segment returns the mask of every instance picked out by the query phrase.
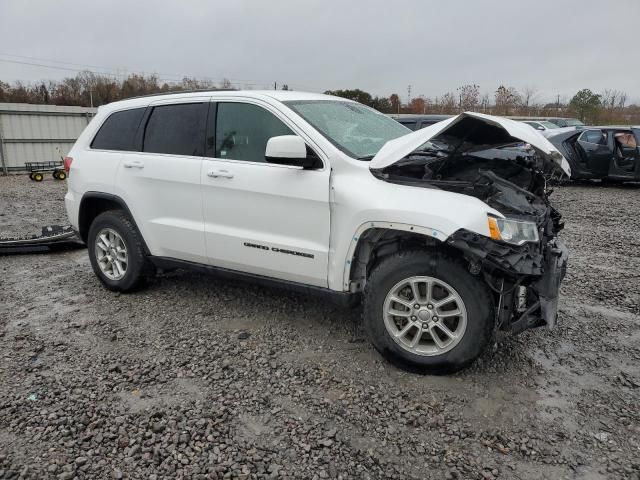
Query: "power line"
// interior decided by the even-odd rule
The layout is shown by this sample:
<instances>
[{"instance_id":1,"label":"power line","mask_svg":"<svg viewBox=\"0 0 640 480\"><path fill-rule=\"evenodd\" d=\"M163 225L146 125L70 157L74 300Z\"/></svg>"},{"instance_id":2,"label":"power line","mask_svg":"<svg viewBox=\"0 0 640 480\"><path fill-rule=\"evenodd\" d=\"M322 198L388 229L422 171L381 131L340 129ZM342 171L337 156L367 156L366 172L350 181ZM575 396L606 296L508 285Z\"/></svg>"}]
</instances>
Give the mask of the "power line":
<instances>
[{"instance_id":1,"label":"power line","mask_svg":"<svg viewBox=\"0 0 640 480\"><path fill-rule=\"evenodd\" d=\"M0 62L11 63L55 69L60 70L80 72L88 71L118 78L120 69L109 67L71 62L12 54L0 53L1 56L31 60L36 60L39 62L30 62L6 59L0 58ZM125 72L129 72L133 74L154 75L158 77L158 80L168 82L182 82L185 78L192 79L197 79L219 83L228 80L234 83L252 87L258 87L266 89L270 89L272 81L263 81L236 79L232 78L213 79L209 77L200 77L192 75L157 72L124 69ZM317 88L299 84L288 84L296 88L303 88L311 90L319 90ZM67 65L86 68L75 68L59 65ZM89 69L97 69L102 71L87 70ZM46 64L40 63L41 62L46 62Z\"/></svg>"}]
</instances>

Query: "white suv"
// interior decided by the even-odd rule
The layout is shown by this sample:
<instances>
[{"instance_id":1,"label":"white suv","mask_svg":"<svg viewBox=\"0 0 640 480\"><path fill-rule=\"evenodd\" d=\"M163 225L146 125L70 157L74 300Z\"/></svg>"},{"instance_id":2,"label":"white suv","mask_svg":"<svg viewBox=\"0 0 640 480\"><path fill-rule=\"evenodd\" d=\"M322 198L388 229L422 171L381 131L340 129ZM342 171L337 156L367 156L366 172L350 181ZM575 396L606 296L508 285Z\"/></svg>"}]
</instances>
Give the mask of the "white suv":
<instances>
[{"instance_id":1,"label":"white suv","mask_svg":"<svg viewBox=\"0 0 640 480\"><path fill-rule=\"evenodd\" d=\"M197 268L327 296L348 305L363 297L365 327L375 348L395 362L432 371L456 371L473 361L486 347L496 329L518 332L539 325L553 326L556 318L559 285L565 273L567 252L556 236L563 224L547 200L546 179L569 173L566 161L549 142L524 123L468 112L413 133L381 113L355 102L327 95L274 91L219 91L159 95L120 101L102 107L64 160L70 178L65 203L71 223L86 243L94 272L108 289L126 292L138 287L159 268Z\"/></svg>"}]
</instances>

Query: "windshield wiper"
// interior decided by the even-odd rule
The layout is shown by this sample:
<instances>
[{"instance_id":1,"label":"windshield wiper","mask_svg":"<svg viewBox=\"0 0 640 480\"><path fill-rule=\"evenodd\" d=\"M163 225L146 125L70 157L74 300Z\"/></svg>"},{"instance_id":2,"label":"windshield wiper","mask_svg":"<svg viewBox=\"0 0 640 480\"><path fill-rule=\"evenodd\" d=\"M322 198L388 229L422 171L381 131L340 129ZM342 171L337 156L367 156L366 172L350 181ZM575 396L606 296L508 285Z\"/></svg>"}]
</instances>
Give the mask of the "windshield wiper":
<instances>
[{"instance_id":1,"label":"windshield wiper","mask_svg":"<svg viewBox=\"0 0 640 480\"><path fill-rule=\"evenodd\" d=\"M373 159L375 155L376 154L369 154L371 155L366 155L357 157L357 160L363 160L361 161L369 160Z\"/></svg>"}]
</instances>

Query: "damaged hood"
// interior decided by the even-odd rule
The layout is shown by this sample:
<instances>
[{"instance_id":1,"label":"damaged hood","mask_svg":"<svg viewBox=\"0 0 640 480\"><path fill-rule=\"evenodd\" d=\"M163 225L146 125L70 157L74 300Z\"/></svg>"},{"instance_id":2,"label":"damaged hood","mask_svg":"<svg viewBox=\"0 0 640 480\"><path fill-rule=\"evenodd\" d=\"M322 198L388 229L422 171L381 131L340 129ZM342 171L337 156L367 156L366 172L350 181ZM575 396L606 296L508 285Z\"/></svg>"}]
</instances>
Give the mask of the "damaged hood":
<instances>
[{"instance_id":1,"label":"damaged hood","mask_svg":"<svg viewBox=\"0 0 640 480\"><path fill-rule=\"evenodd\" d=\"M459 115L387 142L372 159L369 166L371 170L383 169L401 160L427 142L441 135L445 135L454 129L457 124L464 120L469 119L501 129L515 141L525 142L535 149L542 157L557 164L567 176L570 176L570 168L568 162L556 148L545 138L527 124L501 117L472 112L466 112Z\"/></svg>"}]
</instances>

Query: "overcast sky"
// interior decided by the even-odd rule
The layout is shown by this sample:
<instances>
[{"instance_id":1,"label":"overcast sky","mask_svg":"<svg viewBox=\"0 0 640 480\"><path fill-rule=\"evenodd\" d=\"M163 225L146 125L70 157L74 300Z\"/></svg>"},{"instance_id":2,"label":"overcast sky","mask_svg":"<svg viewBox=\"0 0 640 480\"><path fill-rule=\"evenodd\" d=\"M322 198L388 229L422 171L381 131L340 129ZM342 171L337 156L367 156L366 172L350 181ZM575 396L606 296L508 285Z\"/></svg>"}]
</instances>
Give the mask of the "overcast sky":
<instances>
[{"instance_id":1,"label":"overcast sky","mask_svg":"<svg viewBox=\"0 0 640 480\"><path fill-rule=\"evenodd\" d=\"M323 91L328 89L359 88L384 97L396 92L406 101L408 84L412 86L412 95L438 96L465 83L475 83L492 95L500 82L517 88L536 87L539 102L571 97L581 87L598 92L607 87L626 91L632 101L640 102L640 56L638 52L640 25L640 0L538 0L527 2L508 0L359 0L227 0L172 1L6 0L0 0L0 80L32 81L73 76L84 65L92 65L96 71L123 72L157 72L162 79L176 80L185 75L216 80L224 78L254 84L254 88L286 83L297 90ZM55 65L69 70L6 62L1 60Z\"/></svg>"}]
</instances>

